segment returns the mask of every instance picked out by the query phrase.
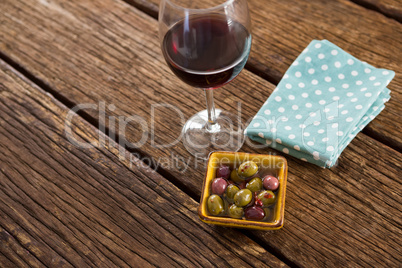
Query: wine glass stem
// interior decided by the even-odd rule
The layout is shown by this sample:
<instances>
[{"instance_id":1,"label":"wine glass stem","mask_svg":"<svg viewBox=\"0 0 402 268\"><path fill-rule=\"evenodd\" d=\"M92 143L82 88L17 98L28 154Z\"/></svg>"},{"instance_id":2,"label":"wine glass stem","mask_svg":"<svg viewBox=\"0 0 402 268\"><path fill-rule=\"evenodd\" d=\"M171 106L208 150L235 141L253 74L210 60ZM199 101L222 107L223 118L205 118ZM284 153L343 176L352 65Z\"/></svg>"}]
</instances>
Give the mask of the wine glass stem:
<instances>
[{"instance_id":1,"label":"wine glass stem","mask_svg":"<svg viewBox=\"0 0 402 268\"><path fill-rule=\"evenodd\" d=\"M215 132L219 130L219 126L216 122L216 117L214 103L213 94L213 90L211 89L207 90L205 90L206 99L206 103L208 115L208 122L206 126L207 131L210 132Z\"/></svg>"}]
</instances>

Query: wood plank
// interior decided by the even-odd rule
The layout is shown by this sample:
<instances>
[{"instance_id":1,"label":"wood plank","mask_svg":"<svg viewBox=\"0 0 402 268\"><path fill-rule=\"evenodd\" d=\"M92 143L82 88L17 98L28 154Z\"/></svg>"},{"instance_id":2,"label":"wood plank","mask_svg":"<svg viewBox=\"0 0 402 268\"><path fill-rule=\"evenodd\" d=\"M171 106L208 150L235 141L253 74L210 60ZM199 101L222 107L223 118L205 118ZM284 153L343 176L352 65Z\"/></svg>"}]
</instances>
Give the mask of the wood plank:
<instances>
[{"instance_id":1,"label":"wood plank","mask_svg":"<svg viewBox=\"0 0 402 268\"><path fill-rule=\"evenodd\" d=\"M402 22L402 5L401 1L397 0L350 0L352 1L366 7L377 11L382 13L391 18L393 18L400 22Z\"/></svg>"},{"instance_id":2,"label":"wood plank","mask_svg":"<svg viewBox=\"0 0 402 268\"><path fill-rule=\"evenodd\" d=\"M122 267L135 266L140 267L161 266L168 267L187 266L268 266L285 267L282 262L237 230L211 227L200 222L197 213L198 204L188 196L86 122L77 117L71 126L78 139L91 145L88 149L77 147L69 141L66 135L65 118L69 110L53 98L20 77L0 61L0 163L0 255L7 265L38 267L42 266L61 267ZM106 143L100 142L101 137Z\"/></svg>"},{"instance_id":3,"label":"wood plank","mask_svg":"<svg viewBox=\"0 0 402 268\"><path fill-rule=\"evenodd\" d=\"M0 254L0 263L6 268L11 268L16 266L11 260L6 257L8 256L6 256L1 253ZM26 266L20 265L20 267L28 267Z\"/></svg>"},{"instance_id":4,"label":"wood plank","mask_svg":"<svg viewBox=\"0 0 402 268\"><path fill-rule=\"evenodd\" d=\"M8 232L4 228L0 227L0 242L1 240L0 249L0 264L4 267L39 267L42 265L39 260L32 255ZM1 216L4 217L4 215Z\"/></svg>"},{"instance_id":5,"label":"wood plank","mask_svg":"<svg viewBox=\"0 0 402 268\"><path fill-rule=\"evenodd\" d=\"M265 78L277 84L290 65L307 45L314 39L326 39L339 46L352 55L377 67L386 68L396 71L396 76L389 86L392 97L385 110L371 123L366 127L365 132L371 136L402 152L402 138L399 134L402 130L402 123L394 121L402 112L402 63L402 51L399 46L402 39L402 25L394 20L385 17L377 12L370 10L346 0L327 1L323 0L300 1L296 0L278 0L270 1L268 6L265 1L251 0L248 2L251 13L253 28L253 42L249 60L246 67ZM150 11L150 13L156 14L160 0L126 0L130 3ZM402 5L398 5L400 12Z\"/></svg>"},{"instance_id":6,"label":"wood plank","mask_svg":"<svg viewBox=\"0 0 402 268\"><path fill-rule=\"evenodd\" d=\"M144 118L149 131L154 130L154 145L150 139L140 149L145 156L153 156L151 160L163 173L171 175L174 182L199 197L204 173L204 164L190 158L180 142L168 148L158 148L154 146L173 142L179 136L182 124L174 110L169 108L157 110L155 116L156 126L151 130L151 105L165 103L178 107L187 118L204 106L203 95L195 90L190 90L171 73L161 57L157 35L157 24L152 18L121 2L109 0L96 3L89 1L52 2L50 6L39 5L33 0L22 3L10 1L6 4L2 30L9 32L2 46L9 56L62 95L75 103L87 103L98 104L102 100L108 108L106 114L119 123L118 116L138 115ZM289 157L289 183L284 228L276 232L254 232L250 233L297 265L310 267L339 266L395 265L401 262L400 255L401 219L394 216L401 212L401 197L397 190L401 185L399 174L401 170L401 154L360 133L342 155L338 167L331 170L324 170ZM254 115L275 86L245 70L235 81L224 88L216 91L217 106L235 111L240 101L242 110L242 118L245 122ZM138 127L126 128L125 136L128 141L137 142L144 132ZM256 149L245 145L241 151L273 153L270 149ZM99 117L97 109L85 109L94 119Z\"/></svg>"}]
</instances>

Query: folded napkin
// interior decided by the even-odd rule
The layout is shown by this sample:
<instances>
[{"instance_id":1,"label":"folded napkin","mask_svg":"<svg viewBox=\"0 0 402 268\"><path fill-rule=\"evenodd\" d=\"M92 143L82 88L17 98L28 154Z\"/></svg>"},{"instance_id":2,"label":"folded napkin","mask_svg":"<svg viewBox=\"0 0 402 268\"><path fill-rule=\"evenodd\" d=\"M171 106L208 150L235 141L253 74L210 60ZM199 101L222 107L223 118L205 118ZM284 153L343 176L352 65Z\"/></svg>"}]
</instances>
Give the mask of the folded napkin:
<instances>
[{"instance_id":1,"label":"folded napkin","mask_svg":"<svg viewBox=\"0 0 402 268\"><path fill-rule=\"evenodd\" d=\"M357 134L362 129L385 108L384 103L390 99L390 91L386 87L395 75L393 71L376 68L355 58L327 40L318 41L314 39L289 68L277 87L247 127L246 133L251 139L268 145L300 159L313 163L322 167L332 167L343 150Z\"/></svg>"}]
</instances>

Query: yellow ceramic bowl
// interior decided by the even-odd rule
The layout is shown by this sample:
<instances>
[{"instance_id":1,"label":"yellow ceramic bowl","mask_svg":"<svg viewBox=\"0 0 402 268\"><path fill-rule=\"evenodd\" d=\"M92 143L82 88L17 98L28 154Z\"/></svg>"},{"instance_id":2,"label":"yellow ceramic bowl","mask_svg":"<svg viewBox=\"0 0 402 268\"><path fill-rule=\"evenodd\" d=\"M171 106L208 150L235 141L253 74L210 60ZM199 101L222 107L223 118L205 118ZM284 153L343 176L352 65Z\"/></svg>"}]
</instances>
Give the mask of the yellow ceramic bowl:
<instances>
[{"instance_id":1,"label":"yellow ceramic bowl","mask_svg":"<svg viewBox=\"0 0 402 268\"><path fill-rule=\"evenodd\" d=\"M275 230L281 228L284 222L284 215L285 197L287 177L287 162L285 158L280 156L253 154L233 152L215 152L210 155L208 162L206 176L204 181L200 204L198 211L199 216L202 221L206 223L220 225L230 227L244 228L266 230ZM217 216L213 216L208 213L207 202L208 198L211 194L210 190L212 181L216 176L216 172L220 165L227 165L233 168L248 160L251 160L257 163L262 171L267 173L267 175L272 175L277 177L279 181L279 188L276 193L276 201L273 211L273 215L269 221L257 221L238 219L227 217Z\"/></svg>"}]
</instances>

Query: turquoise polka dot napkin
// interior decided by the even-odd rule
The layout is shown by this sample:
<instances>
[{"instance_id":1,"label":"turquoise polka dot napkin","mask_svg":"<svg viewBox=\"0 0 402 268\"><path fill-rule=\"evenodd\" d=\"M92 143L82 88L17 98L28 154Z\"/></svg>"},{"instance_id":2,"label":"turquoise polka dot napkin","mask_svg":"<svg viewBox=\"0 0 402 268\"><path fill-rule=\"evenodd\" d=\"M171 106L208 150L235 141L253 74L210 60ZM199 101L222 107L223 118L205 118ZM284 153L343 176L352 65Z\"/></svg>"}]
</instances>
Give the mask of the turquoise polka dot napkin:
<instances>
[{"instance_id":1,"label":"turquoise polka dot napkin","mask_svg":"<svg viewBox=\"0 0 402 268\"><path fill-rule=\"evenodd\" d=\"M250 123L246 130L246 134L253 140L266 144L287 154L323 167L332 167L336 162L340 154L356 135L362 129L385 108L384 104L390 99L390 91L386 87L395 75L393 71L376 68L355 58L327 40L318 41L314 39L289 68L277 87Z\"/></svg>"}]
</instances>

